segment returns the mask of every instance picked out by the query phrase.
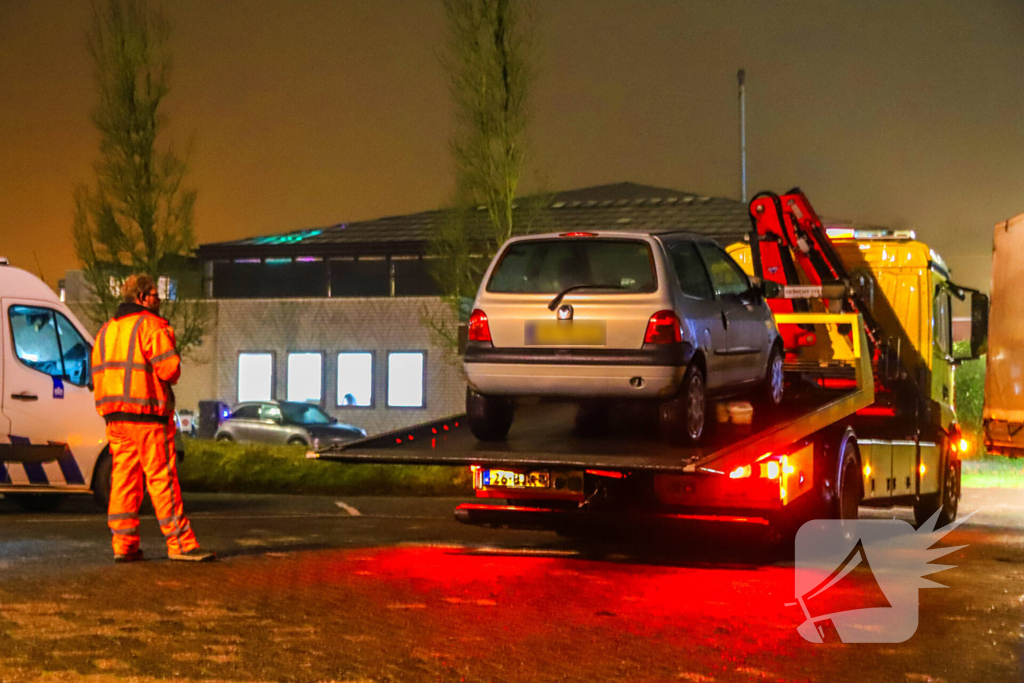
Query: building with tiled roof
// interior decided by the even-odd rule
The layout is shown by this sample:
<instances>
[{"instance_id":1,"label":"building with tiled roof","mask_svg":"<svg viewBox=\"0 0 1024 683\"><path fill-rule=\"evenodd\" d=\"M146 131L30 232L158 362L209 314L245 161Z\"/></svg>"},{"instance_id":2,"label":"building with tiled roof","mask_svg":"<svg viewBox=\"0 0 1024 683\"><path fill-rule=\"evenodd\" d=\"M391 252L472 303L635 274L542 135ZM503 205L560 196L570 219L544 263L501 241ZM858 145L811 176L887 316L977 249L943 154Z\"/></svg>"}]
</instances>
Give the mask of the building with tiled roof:
<instances>
[{"instance_id":1,"label":"building with tiled roof","mask_svg":"<svg viewBox=\"0 0 1024 683\"><path fill-rule=\"evenodd\" d=\"M446 210L431 211L304 229L286 233L204 245L198 251L204 266L207 294L213 298L414 296L437 294L424 261L431 240L446 217ZM514 223L533 232L564 232L576 230L609 230L700 233L727 243L741 238L751 228L745 204L738 201L631 183L619 183L522 198L518 201ZM475 217L486 221L486 211L480 206Z\"/></svg>"}]
</instances>

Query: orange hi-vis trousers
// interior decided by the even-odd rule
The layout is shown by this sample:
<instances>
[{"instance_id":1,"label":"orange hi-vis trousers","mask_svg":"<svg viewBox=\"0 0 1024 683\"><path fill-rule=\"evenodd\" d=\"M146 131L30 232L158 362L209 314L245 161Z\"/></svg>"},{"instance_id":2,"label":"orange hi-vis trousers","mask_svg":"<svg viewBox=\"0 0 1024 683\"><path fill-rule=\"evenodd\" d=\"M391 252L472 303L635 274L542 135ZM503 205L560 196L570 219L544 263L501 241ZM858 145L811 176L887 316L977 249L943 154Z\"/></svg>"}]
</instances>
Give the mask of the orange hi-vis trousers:
<instances>
[{"instance_id":1,"label":"orange hi-vis trousers","mask_svg":"<svg viewBox=\"0 0 1024 683\"><path fill-rule=\"evenodd\" d=\"M114 554L130 554L139 549L139 510L143 497L143 485L147 487L169 552L185 552L200 547L185 515L177 474L173 440L175 427L166 423L111 422L107 424L106 431L112 455L112 473L111 492L108 510L108 524L113 535L112 542Z\"/></svg>"}]
</instances>

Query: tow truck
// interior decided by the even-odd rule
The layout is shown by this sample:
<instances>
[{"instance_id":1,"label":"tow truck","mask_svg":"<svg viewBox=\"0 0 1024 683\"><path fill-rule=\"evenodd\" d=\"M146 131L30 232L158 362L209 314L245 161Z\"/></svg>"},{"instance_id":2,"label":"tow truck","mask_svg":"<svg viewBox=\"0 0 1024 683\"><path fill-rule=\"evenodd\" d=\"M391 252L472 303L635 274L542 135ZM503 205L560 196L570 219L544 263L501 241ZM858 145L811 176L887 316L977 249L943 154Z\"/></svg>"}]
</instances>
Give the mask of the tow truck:
<instances>
[{"instance_id":1,"label":"tow truck","mask_svg":"<svg viewBox=\"0 0 1024 683\"><path fill-rule=\"evenodd\" d=\"M768 298L786 345L787 398L780 409L756 412L749 424L720 424L698 448L664 444L643 411L617 411L612 420L595 427L572 417L575 406L539 401L517 405L517 418L505 442L477 442L460 415L309 453L308 457L341 462L469 466L477 501L457 506L455 516L461 522L478 525L569 530L590 522L663 519L750 525L785 534L812 518L856 519L859 506L912 506L919 524L938 511L943 524L955 519L960 492L960 437L953 401L952 298L971 296L974 310L988 312L986 295L953 284L942 258L907 231L827 230L799 188L780 195L760 193L748 205L753 228L746 239L727 248ZM978 357L984 345L984 327L976 326L971 342L972 357Z\"/></svg>"}]
</instances>

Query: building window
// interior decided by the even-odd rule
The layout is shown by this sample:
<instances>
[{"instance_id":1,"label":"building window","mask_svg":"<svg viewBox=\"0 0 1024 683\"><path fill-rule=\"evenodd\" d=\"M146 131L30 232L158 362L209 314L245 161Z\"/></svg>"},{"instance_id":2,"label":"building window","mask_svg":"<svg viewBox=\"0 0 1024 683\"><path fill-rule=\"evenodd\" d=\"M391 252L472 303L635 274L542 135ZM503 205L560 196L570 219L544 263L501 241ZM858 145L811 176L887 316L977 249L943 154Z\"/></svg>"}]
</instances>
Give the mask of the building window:
<instances>
[{"instance_id":1,"label":"building window","mask_svg":"<svg viewBox=\"0 0 1024 683\"><path fill-rule=\"evenodd\" d=\"M373 354L369 352L340 352L337 358L337 407L373 407Z\"/></svg>"},{"instance_id":2,"label":"building window","mask_svg":"<svg viewBox=\"0 0 1024 683\"><path fill-rule=\"evenodd\" d=\"M322 354L317 352L288 353L287 368L287 401L306 402L320 404L322 397L323 359Z\"/></svg>"},{"instance_id":3,"label":"building window","mask_svg":"<svg viewBox=\"0 0 1024 683\"><path fill-rule=\"evenodd\" d=\"M424 407L424 390L425 352L389 352L388 357L387 407L403 407L420 408Z\"/></svg>"},{"instance_id":4,"label":"building window","mask_svg":"<svg viewBox=\"0 0 1024 683\"><path fill-rule=\"evenodd\" d=\"M386 297L391 295L390 266L386 257L365 257L342 259L330 259L331 292L331 297Z\"/></svg>"},{"instance_id":5,"label":"building window","mask_svg":"<svg viewBox=\"0 0 1024 683\"><path fill-rule=\"evenodd\" d=\"M394 296L440 296L440 289L431 274L428 261L419 257L393 257L392 261L394 269Z\"/></svg>"},{"instance_id":6,"label":"building window","mask_svg":"<svg viewBox=\"0 0 1024 683\"><path fill-rule=\"evenodd\" d=\"M273 353L240 353L238 363L238 402L251 401L267 401L272 399L273 381Z\"/></svg>"}]
</instances>

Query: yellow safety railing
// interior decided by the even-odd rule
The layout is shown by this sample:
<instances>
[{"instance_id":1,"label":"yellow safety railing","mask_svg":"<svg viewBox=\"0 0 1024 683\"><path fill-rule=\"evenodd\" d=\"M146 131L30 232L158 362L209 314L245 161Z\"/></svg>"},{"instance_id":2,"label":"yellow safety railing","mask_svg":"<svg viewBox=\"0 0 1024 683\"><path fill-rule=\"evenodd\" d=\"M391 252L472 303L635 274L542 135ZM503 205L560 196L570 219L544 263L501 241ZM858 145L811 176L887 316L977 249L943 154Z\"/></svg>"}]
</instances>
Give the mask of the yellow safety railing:
<instances>
[{"instance_id":1,"label":"yellow safety railing","mask_svg":"<svg viewBox=\"0 0 1024 683\"><path fill-rule=\"evenodd\" d=\"M861 358L861 332L860 327L862 323L859 314L853 313L778 313L773 315L777 324L826 324L832 343L833 353L836 360L851 360ZM837 331L840 324L848 324L853 326L854 332L852 336L852 348L851 350L847 339ZM850 353L849 357L845 358L846 354Z\"/></svg>"}]
</instances>

